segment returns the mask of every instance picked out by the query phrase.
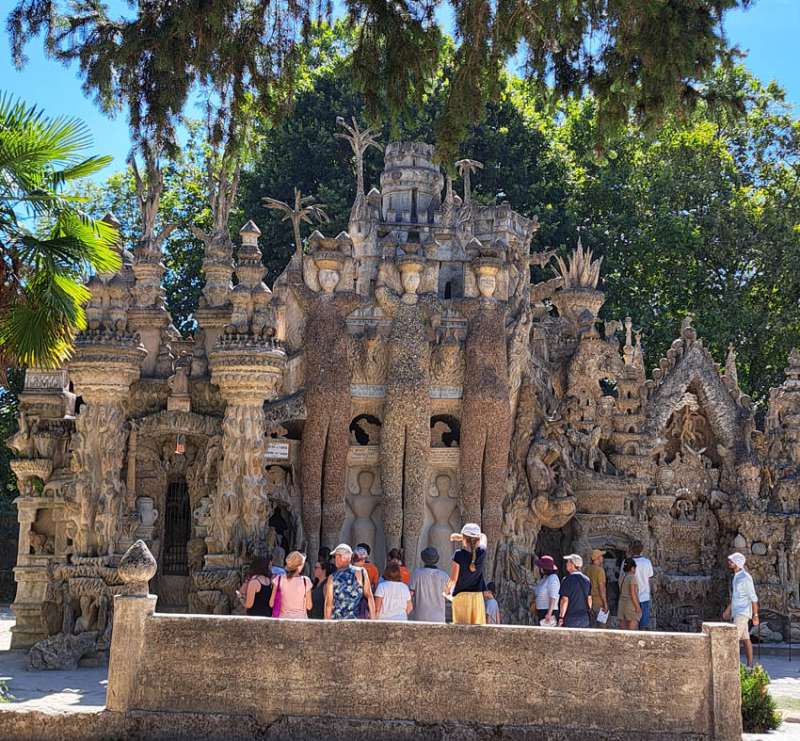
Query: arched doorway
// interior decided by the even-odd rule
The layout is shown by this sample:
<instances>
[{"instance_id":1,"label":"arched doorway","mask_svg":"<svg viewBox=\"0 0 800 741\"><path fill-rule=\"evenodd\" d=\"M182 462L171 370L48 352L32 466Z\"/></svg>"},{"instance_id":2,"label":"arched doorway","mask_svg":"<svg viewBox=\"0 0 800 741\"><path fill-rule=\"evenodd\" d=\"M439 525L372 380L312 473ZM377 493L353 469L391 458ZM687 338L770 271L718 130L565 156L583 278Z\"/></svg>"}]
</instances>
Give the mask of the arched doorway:
<instances>
[{"instance_id":1,"label":"arched doorway","mask_svg":"<svg viewBox=\"0 0 800 741\"><path fill-rule=\"evenodd\" d=\"M181 478L169 483L165 504L164 545L162 574L173 576L188 576L188 564L187 545L191 535L191 512L188 491L185 479Z\"/></svg>"},{"instance_id":2,"label":"arched doorway","mask_svg":"<svg viewBox=\"0 0 800 741\"><path fill-rule=\"evenodd\" d=\"M181 477L173 480L168 483L164 504L163 523L163 545L161 550L160 569L158 584L158 610L177 612L187 610L189 585L188 544L191 537L191 509L189 495L185 478Z\"/></svg>"}]
</instances>

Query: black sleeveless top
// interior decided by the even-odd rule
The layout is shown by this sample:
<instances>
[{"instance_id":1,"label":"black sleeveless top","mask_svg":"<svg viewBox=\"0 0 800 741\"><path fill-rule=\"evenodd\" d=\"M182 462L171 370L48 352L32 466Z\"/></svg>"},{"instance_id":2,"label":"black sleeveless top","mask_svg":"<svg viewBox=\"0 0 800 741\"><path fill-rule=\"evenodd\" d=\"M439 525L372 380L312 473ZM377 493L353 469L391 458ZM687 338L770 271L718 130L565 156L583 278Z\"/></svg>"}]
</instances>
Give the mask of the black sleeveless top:
<instances>
[{"instance_id":1,"label":"black sleeveless top","mask_svg":"<svg viewBox=\"0 0 800 741\"><path fill-rule=\"evenodd\" d=\"M261 582L261 588L255 593L253 606L247 609L247 616L261 616L272 617L272 609L268 606L272 591L272 583L266 586Z\"/></svg>"}]
</instances>

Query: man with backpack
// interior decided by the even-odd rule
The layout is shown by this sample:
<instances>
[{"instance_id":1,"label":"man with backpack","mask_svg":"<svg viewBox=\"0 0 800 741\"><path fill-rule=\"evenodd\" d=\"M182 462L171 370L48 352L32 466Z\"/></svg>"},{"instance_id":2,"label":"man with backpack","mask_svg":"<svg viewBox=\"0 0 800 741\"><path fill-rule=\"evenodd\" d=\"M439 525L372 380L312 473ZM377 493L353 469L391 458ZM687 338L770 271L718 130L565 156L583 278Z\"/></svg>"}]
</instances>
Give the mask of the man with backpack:
<instances>
[{"instance_id":1,"label":"man with backpack","mask_svg":"<svg viewBox=\"0 0 800 741\"><path fill-rule=\"evenodd\" d=\"M588 577L581 572L583 560L579 554L571 554L564 557L566 570L568 574L562 581L560 590L559 617L558 625L563 627L582 628L589 628L592 601L591 596L591 583Z\"/></svg>"}]
</instances>

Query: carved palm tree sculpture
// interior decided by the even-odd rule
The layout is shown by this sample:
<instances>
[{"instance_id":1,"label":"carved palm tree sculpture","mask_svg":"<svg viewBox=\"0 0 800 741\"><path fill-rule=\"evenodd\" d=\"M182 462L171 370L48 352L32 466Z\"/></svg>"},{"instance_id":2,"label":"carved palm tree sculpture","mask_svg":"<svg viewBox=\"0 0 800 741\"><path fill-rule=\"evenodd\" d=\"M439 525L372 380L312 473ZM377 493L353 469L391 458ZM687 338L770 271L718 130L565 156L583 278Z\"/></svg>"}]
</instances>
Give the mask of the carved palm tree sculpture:
<instances>
[{"instance_id":1,"label":"carved palm tree sculpture","mask_svg":"<svg viewBox=\"0 0 800 741\"><path fill-rule=\"evenodd\" d=\"M263 198L265 205L270 208L281 211L285 214L282 221L291 220L296 250L296 256L302 257L302 245L300 231L301 223L313 224L313 220L322 223L329 221L328 217L324 209L324 204L313 204L313 196L303 196L298 188L294 188L294 207L285 202L269 197Z\"/></svg>"},{"instance_id":2,"label":"carved palm tree sculpture","mask_svg":"<svg viewBox=\"0 0 800 741\"><path fill-rule=\"evenodd\" d=\"M455 165L459 173L464 178L464 205L468 204L471 199L471 174L476 171L485 167L482 163L472 159L463 159L456 162Z\"/></svg>"},{"instance_id":3,"label":"carved palm tree sculpture","mask_svg":"<svg viewBox=\"0 0 800 741\"><path fill-rule=\"evenodd\" d=\"M336 120L337 125L342 127L346 132L336 133L334 137L346 140L350 143L354 156L354 166L356 177L357 198L364 195L364 180L363 167L364 155L371 146L382 152L384 147L377 141L377 133L370 127L361 130L354 116L351 120L351 124L347 123L343 117L339 116Z\"/></svg>"}]
</instances>

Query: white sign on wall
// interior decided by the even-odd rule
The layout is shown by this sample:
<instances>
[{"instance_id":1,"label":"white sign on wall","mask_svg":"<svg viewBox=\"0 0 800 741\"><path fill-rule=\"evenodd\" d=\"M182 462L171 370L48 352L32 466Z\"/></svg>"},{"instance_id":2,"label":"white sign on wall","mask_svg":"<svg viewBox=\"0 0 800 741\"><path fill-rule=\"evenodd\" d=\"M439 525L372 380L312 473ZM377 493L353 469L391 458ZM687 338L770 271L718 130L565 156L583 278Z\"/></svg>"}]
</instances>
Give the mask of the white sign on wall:
<instances>
[{"instance_id":1,"label":"white sign on wall","mask_svg":"<svg viewBox=\"0 0 800 741\"><path fill-rule=\"evenodd\" d=\"M289 442L270 441L267 445L266 457L273 459L289 459Z\"/></svg>"}]
</instances>

